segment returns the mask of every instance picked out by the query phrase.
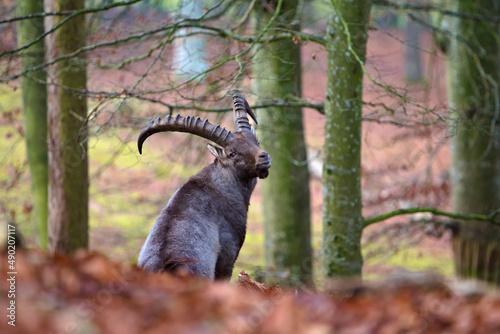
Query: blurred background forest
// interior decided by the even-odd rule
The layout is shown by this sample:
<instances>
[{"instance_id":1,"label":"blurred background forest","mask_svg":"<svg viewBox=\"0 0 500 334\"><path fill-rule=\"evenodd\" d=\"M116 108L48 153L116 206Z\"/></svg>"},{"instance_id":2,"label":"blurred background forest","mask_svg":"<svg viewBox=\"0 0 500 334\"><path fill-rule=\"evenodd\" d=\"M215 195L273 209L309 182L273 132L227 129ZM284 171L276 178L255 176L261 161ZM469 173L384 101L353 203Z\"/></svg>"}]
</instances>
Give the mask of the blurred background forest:
<instances>
[{"instance_id":1,"label":"blurred background forest","mask_svg":"<svg viewBox=\"0 0 500 334\"><path fill-rule=\"evenodd\" d=\"M251 201L246 238L234 271L246 270L257 280L273 277L306 283L312 278L319 287L326 277L357 275L357 270L332 269L324 258L345 251L367 279L409 271L429 271L455 278L454 263L468 262L479 269L457 271L463 275L499 281L500 256L497 229L485 233L493 237L484 244L460 244L458 233L461 218L483 227L498 219L500 185L499 82L499 4L495 1L373 1L358 1L367 12L366 23L355 23L355 14L350 14L343 1L281 1L155 0L133 1L96 0L80 1L81 8L65 8L64 1L52 0L54 15L48 10L34 19L29 14L44 12L42 7L30 13L19 10L20 1L1 0L0 35L0 112L0 221L17 225L26 247L46 246L40 235L47 225L39 222L26 149L27 127L23 109L23 77L49 91L49 139L51 125L51 96L66 93L86 102L84 115L75 115L78 157L88 154L88 212L88 247L120 262L134 263L155 219L176 189L211 160L204 139L177 133L161 134L149 139L141 156L136 149L137 135L150 118L169 114L194 115L231 128L231 95L238 91L248 99L258 118L257 136L274 161L268 179L260 181ZM359 246L329 252L329 205L323 202L324 195L346 207L360 207L354 225L334 233L351 235L360 243L362 259L354 257ZM338 147L343 140L345 147L359 146L359 160L350 160L358 173L359 192L343 200L339 183L331 191L323 176L343 172L327 147ZM55 44L83 36L81 43L67 48L47 47L48 56L28 65L26 58L37 58L29 50L57 33ZM469 152L487 172L457 171L461 163L455 152ZM482 133L486 136L478 150L457 141L463 123L471 143ZM85 30L51 30L45 19L64 26L79 19ZM353 133L339 118L351 110L362 131ZM27 39L20 40L20 23L43 28ZM471 208L460 204L458 188L486 205L471 203ZM87 202L76 190L80 186L67 184L66 189L75 189L72 205L86 207ZM66 71L67 78L56 77L66 69L77 68L87 74L83 84L70 81L82 72ZM295 268L287 253L301 252L301 269ZM361 85L353 78L343 77L349 66L355 66ZM349 32L357 24L365 29L366 57L361 32ZM459 75L471 75L477 81L467 85ZM334 43L343 36L348 36L344 49ZM45 124L34 121L32 128L44 128ZM333 56L346 56L348 66ZM457 100L457 96L472 96L467 102ZM468 192L477 187L484 197ZM484 266L494 274L481 276ZM324 143L336 138L339 142L333 146ZM333 225L345 226L342 216ZM47 78L36 77L42 71L48 71ZM327 124L337 124L342 129L333 129ZM463 176L471 179L461 187ZM342 95L363 92L356 97Z\"/></svg>"}]
</instances>

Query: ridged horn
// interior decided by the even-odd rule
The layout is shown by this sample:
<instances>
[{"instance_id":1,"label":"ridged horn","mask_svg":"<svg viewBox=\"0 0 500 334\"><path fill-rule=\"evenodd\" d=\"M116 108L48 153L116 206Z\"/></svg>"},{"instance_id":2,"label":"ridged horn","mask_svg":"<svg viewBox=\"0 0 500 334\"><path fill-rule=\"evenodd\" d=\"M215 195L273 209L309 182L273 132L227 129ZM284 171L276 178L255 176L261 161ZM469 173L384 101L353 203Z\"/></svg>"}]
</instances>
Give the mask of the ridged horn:
<instances>
[{"instance_id":1,"label":"ridged horn","mask_svg":"<svg viewBox=\"0 0 500 334\"><path fill-rule=\"evenodd\" d=\"M198 117L194 118L190 116L183 117L178 114L173 117L169 115L162 119L159 117L149 122L146 128L143 129L139 135L138 140L138 149L140 154L142 154L142 146L145 140L150 136L156 133L161 132L173 131L174 132L184 132L194 134L209 140L223 147L224 147L231 141L233 136L232 133L219 125L212 125L207 119L203 120Z\"/></svg>"},{"instance_id":2,"label":"ridged horn","mask_svg":"<svg viewBox=\"0 0 500 334\"><path fill-rule=\"evenodd\" d=\"M252 132L252 127L249 122L247 114L251 116L255 123L258 124L256 117L245 98L239 94L235 94L233 97L234 106L233 111L235 126L235 132L248 131Z\"/></svg>"}]
</instances>

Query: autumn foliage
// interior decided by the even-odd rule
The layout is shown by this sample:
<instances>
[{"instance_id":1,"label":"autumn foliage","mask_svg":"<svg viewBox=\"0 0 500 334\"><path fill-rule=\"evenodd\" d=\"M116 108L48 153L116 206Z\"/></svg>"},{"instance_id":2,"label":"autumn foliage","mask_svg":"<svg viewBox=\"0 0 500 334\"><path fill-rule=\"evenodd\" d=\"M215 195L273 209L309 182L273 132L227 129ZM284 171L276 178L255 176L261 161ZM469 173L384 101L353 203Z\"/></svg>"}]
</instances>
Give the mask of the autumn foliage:
<instances>
[{"instance_id":1,"label":"autumn foliage","mask_svg":"<svg viewBox=\"0 0 500 334\"><path fill-rule=\"evenodd\" d=\"M9 326L4 318L0 323L0 333L105 333L109 334L198 333L500 333L500 297L494 294L453 288L436 278L414 274L412 279L394 279L384 282L367 284L347 283L339 284L329 293L287 291L257 283L244 273L240 274L239 286L227 283L213 283L187 276L177 277L166 274L152 274L144 272L134 266L117 264L100 254L81 251L72 257L52 256L36 251L25 251L16 253L16 327ZM0 308L5 311L9 302L7 297L8 287L3 279L0 294ZM3 256L0 263L1 273L8 273L7 258Z\"/></svg>"}]
</instances>

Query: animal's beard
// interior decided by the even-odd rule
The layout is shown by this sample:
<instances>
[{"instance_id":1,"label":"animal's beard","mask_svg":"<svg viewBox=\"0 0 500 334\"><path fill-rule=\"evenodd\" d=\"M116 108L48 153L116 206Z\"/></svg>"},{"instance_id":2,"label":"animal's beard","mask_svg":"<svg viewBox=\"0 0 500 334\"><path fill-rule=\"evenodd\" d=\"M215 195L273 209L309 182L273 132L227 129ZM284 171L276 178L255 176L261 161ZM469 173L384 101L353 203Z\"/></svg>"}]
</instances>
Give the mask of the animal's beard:
<instances>
[{"instance_id":1,"label":"animal's beard","mask_svg":"<svg viewBox=\"0 0 500 334\"><path fill-rule=\"evenodd\" d=\"M257 170L257 175L260 179L264 179L268 177L269 173L269 170L267 169L260 169L262 170Z\"/></svg>"}]
</instances>

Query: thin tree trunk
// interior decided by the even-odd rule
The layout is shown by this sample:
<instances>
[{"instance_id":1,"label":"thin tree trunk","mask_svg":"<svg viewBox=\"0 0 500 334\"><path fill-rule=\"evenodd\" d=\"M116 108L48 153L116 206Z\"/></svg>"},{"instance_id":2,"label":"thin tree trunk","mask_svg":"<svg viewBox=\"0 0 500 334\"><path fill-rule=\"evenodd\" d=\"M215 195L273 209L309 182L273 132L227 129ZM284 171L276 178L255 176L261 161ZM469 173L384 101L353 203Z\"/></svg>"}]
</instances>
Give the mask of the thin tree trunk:
<instances>
[{"instance_id":1,"label":"thin tree trunk","mask_svg":"<svg viewBox=\"0 0 500 334\"><path fill-rule=\"evenodd\" d=\"M21 79L24 126L31 183L33 203L33 219L37 227L37 239L39 247L43 249L47 249L48 231L47 221L48 217L48 169L47 136L47 98L46 75L45 71L41 70L24 75ZM44 33L44 18L35 18L28 20L22 20L18 22L17 28L18 42L19 46L27 45ZM28 47L23 53L21 60L21 71L44 63L45 48L42 40ZM17 2L18 16L24 16L43 12L43 2L36 0L21 0Z\"/></svg>"},{"instance_id":2,"label":"thin tree trunk","mask_svg":"<svg viewBox=\"0 0 500 334\"><path fill-rule=\"evenodd\" d=\"M48 75L50 82L48 103L49 113L49 249L54 252L65 253L88 246L88 163L86 139L87 135L86 127L87 109L86 97L82 92L86 87L86 57L82 55L58 63L49 68ZM47 53L49 61L57 56L69 54L85 45L84 16L80 15L74 18L63 25L47 38ZM80 9L84 7L84 0L46 0L45 5L46 11L63 11ZM47 28L51 27L61 21L62 17L56 16L47 18Z\"/></svg>"},{"instance_id":3,"label":"thin tree trunk","mask_svg":"<svg viewBox=\"0 0 500 334\"><path fill-rule=\"evenodd\" d=\"M263 147L272 157L272 175L262 183L265 235L265 244L266 264L280 272L286 272L290 275L288 280L280 279L279 284L284 285L312 284L312 251L310 237L310 205L309 178L301 108L286 108L274 107L259 111L259 134ZM276 100L283 100L301 98L301 69L300 44L288 40L261 46L254 59L252 68L255 79L255 89L260 103ZM297 19L300 0L284 1L279 20L279 27L283 29L300 30ZM255 27L257 33L271 18L272 14L267 6L262 6L256 14Z\"/></svg>"},{"instance_id":4,"label":"thin tree trunk","mask_svg":"<svg viewBox=\"0 0 500 334\"><path fill-rule=\"evenodd\" d=\"M406 52L405 59L405 79L410 82L420 82L423 78L423 70L421 53L422 48L422 44L420 38L423 28L421 24L408 17L407 16L407 20L405 30L405 48Z\"/></svg>"},{"instance_id":5,"label":"thin tree trunk","mask_svg":"<svg viewBox=\"0 0 500 334\"><path fill-rule=\"evenodd\" d=\"M187 38L177 38L174 42L174 56L175 60L176 74L185 79L204 72L209 69L209 65L205 59L206 41L206 37L203 35L194 35ZM197 19L203 15L206 4L206 0L181 0L179 6L178 13L181 19ZM178 31L178 35L187 35L195 30L192 28L183 28Z\"/></svg>"},{"instance_id":6,"label":"thin tree trunk","mask_svg":"<svg viewBox=\"0 0 500 334\"><path fill-rule=\"evenodd\" d=\"M327 67L327 85L325 107L325 132L323 178L323 231L322 252L323 270L326 278L357 276L361 275L362 261L360 241L363 227L361 193L361 170L360 166L362 103L362 89L363 71L360 61L365 61L367 34L371 5L370 0L332 0L332 12L329 18L326 31Z\"/></svg>"},{"instance_id":7,"label":"thin tree trunk","mask_svg":"<svg viewBox=\"0 0 500 334\"><path fill-rule=\"evenodd\" d=\"M453 210L462 213L489 213L500 208L500 60L499 25L490 23L449 17L450 30L460 38L451 38L447 51L447 65L449 106L453 119L452 128L455 133L452 139L452 168ZM500 228L481 222L461 222L459 232L454 238L453 245L454 256L457 273L461 276L481 279L500 284ZM452 10L462 13L500 15L500 3L496 0L454 0Z\"/></svg>"}]
</instances>

